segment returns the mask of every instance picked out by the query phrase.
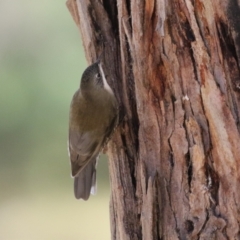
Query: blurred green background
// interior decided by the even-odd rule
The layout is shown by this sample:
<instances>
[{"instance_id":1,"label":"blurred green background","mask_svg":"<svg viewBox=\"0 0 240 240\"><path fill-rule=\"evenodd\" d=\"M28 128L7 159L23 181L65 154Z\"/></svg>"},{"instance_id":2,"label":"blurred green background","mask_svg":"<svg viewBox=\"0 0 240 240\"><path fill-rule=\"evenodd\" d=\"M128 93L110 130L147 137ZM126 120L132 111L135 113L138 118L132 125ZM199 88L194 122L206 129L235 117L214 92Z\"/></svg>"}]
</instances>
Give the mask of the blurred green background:
<instances>
[{"instance_id":1,"label":"blurred green background","mask_svg":"<svg viewBox=\"0 0 240 240\"><path fill-rule=\"evenodd\" d=\"M75 200L73 193L73 181L70 176L70 166L67 154L67 138L69 105L73 94L78 88L80 76L86 65L79 32L65 5L65 0L61 1L0 0L0 7L0 240L7 240L101 240L110 239L109 214L109 187L106 158L101 160L98 166L98 195L90 197L88 202Z\"/></svg>"}]
</instances>

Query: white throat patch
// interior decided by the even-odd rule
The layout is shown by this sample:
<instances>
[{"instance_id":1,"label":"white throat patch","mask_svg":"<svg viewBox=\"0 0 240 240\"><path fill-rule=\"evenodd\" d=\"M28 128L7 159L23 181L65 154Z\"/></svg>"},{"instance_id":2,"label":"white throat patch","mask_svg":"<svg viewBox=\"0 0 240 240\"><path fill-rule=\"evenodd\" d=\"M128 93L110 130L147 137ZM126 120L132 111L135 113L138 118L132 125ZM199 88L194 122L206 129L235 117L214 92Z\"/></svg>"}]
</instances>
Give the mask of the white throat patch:
<instances>
[{"instance_id":1,"label":"white throat patch","mask_svg":"<svg viewBox=\"0 0 240 240\"><path fill-rule=\"evenodd\" d=\"M113 95L113 92L111 88L107 82L104 72L102 68L101 63L98 64L100 71L103 81L104 89L106 89L109 93Z\"/></svg>"}]
</instances>

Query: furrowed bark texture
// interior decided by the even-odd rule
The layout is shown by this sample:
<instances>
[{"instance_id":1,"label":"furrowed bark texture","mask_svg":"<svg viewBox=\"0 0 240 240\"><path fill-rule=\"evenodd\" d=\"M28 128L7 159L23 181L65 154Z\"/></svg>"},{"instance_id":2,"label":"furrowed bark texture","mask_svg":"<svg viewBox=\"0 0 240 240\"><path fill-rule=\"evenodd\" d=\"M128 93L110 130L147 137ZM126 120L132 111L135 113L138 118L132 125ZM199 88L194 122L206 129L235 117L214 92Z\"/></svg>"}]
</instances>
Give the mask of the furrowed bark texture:
<instances>
[{"instance_id":1,"label":"furrowed bark texture","mask_svg":"<svg viewBox=\"0 0 240 240\"><path fill-rule=\"evenodd\" d=\"M108 146L109 163L111 183L111 225L112 239L120 240L150 239L240 239L240 133L240 71L240 1L236 0L104 0L68 0L67 5L81 33L88 63L94 62L101 53L106 74L119 102L120 116L120 124Z\"/></svg>"}]
</instances>

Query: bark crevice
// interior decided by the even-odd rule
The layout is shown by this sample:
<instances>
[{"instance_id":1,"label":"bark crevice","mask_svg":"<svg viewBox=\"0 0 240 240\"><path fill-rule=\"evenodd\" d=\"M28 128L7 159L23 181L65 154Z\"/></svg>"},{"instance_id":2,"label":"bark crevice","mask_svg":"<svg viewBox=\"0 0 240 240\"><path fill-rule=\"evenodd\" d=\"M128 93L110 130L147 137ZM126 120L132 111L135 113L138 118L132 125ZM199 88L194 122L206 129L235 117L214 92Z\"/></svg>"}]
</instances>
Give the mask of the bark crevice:
<instances>
[{"instance_id":1,"label":"bark crevice","mask_svg":"<svg viewBox=\"0 0 240 240\"><path fill-rule=\"evenodd\" d=\"M103 52L103 67L108 77L108 81L115 93L119 103L120 113L120 124L108 145L109 165L112 192L110 202L112 239L116 240L161 239L238 239L240 228L239 222L240 216L239 210L240 194L238 190L240 183L240 65L240 31L239 22L240 10L238 0L194 1L188 0L150 1L103 0L68 0L68 7L81 32L84 47L89 64Z\"/></svg>"}]
</instances>

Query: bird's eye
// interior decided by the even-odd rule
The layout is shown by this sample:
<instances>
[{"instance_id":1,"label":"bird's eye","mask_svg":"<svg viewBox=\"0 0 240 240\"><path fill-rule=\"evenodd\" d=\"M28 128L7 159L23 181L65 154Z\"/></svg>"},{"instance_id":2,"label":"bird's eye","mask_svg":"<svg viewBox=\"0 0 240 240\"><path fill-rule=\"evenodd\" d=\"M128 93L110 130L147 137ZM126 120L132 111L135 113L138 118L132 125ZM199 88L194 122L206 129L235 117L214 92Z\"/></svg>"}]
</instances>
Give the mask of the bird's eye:
<instances>
[{"instance_id":1,"label":"bird's eye","mask_svg":"<svg viewBox=\"0 0 240 240\"><path fill-rule=\"evenodd\" d=\"M100 77L100 73L98 73L95 75L98 80Z\"/></svg>"}]
</instances>

